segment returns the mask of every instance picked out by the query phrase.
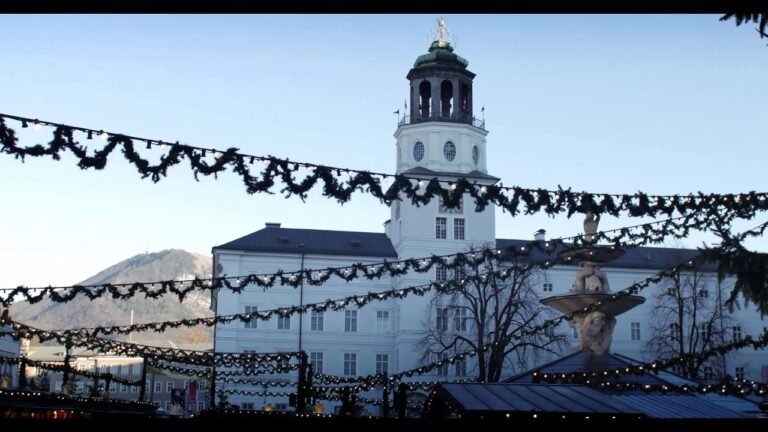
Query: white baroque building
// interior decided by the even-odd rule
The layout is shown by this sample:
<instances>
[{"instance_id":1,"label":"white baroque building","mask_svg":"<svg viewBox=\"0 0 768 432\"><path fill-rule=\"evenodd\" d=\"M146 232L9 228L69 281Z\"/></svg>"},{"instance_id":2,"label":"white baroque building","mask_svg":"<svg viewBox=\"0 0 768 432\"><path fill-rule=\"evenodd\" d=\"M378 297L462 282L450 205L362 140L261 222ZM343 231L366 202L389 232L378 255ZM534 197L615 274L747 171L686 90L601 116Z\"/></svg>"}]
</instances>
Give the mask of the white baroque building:
<instances>
[{"instance_id":1,"label":"white baroque building","mask_svg":"<svg viewBox=\"0 0 768 432\"><path fill-rule=\"evenodd\" d=\"M383 233L286 228L277 223L267 223L265 228L213 248L215 274L230 276L346 266L355 263L374 264L393 260L463 252L473 246L491 245L503 250L532 240L496 239L493 206L476 213L471 198L465 196L462 209L446 209L436 200L418 207L406 201L394 203ZM238 321L215 328L215 350L221 352L283 352L305 350L316 372L341 376L360 376L382 372L393 373L423 365L418 341L428 323L429 295L372 303L364 307L335 312L313 313L244 324ZM449 180L464 177L484 185L499 181L485 170L488 152L485 125L474 117L472 84L475 74L467 70L468 62L454 53L449 43L441 39L433 42L427 54L419 56L407 76L410 84L410 111L403 117L395 133L397 173ZM401 277L370 280L361 277L348 283L336 277L321 286L259 288L253 285L240 295L222 289L214 295L213 308L218 316L284 307L423 284L436 279L434 269L426 274L413 272ZM682 257L692 256L696 251L643 247L628 250L622 259L603 265L614 292L670 267ZM650 287L641 293L648 301L618 318L611 350L643 361L654 358L644 350L650 333L650 313L654 305L654 295L664 287ZM768 357L764 351L745 350L727 357L726 373L760 379L768 367ZM541 298L569 292L579 268L565 265L548 268L537 289ZM733 337L760 334L768 324L754 311L741 309L727 333ZM283 408L289 399L232 394L228 400L244 409L261 409L267 402ZM420 380L451 380L464 373L451 369L413 378ZM217 388L263 391L263 387L217 382ZM567 335L573 347L579 344L568 325L561 325L560 332ZM296 371L281 375L287 380L296 381ZM710 272L710 287L718 286L715 275ZM472 364L466 364L466 376L472 376ZM723 290L729 293L732 282ZM269 391L286 391L282 387Z\"/></svg>"}]
</instances>

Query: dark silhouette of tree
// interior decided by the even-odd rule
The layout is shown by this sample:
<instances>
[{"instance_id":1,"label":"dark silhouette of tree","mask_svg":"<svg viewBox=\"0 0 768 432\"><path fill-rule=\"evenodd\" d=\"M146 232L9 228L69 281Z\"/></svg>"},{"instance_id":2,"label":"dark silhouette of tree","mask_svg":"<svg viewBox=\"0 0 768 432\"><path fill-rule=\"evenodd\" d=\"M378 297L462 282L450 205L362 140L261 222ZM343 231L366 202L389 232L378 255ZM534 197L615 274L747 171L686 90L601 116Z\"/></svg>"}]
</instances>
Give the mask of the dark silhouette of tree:
<instances>
[{"instance_id":1,"label":"dark silhouette of tree","mask_svg":"<svg viewBox=\"0 0 768 432\"><path fill-rule=\"evenodd\" d=\"M720 244L715 247L706 247L699 249L704 260L717 264L718 276L720 282L729 276L736 276L736 281L725 304L732 312L737 302L740 293L746 302L753 302L764 318L768 313L768 254L748 250L743 245L743 241L748 237L761 237L768 227L768 222L765 222L752 229L739 234L732 234L729 226L721 225L714 231L722 240Z\"/></svg>"},{"instance_id":2,"label":"dark silhouette of tree","mask_svg":"<svg viewBox=\"0 0 768 432\"><path fill-rule=\"evenodd\" d=\"M675 370L681 375L693 380L721 378L725 373L722 357L702 358L696 355L728 342L725 336L727 330L733 322L732 318L726 314L722 304L723 288L717 279L694 269L688 271L681 271L668 278L661 286L661 290L656 297L651 319L651 335L646 348L657 358L664 359L685 356L688 360ZM704 367L712 367L711 371L705 374Z\"/></svg>"},{"instance_id":3,"label":"dark silhouette of tree","mask_svg":"<svg viewBox=\"0 0 768 432\"><path fill-rule=\"evenodd\" d=\"M740 26L742 24L753 22L759 25L756 30L760 35L761 38L768 38L768 33L766 33L766 28L768 25L768 11L761 13L732 13L723 15L720 19L720 21L727 21L731 19L735 19L736 26Z\"/></svg>"},{"instance_id":4,"label":"dark silhouette of tree","mask_svg":"<svg viewBox=\"0 0 768 432\"><path fill-rule=\"evenodd\" d=\"M530 328L553 316L552 312L540 305L534 288L541 278L541 272L519 258L503 261L497 258L479 259L475 262L456 269L451 276L457 281L457 285L446 285L448 289L435 295L431 301L424 333L419 343L424 350L422 361L432 361L452 357L460 353L477 349L492 342L492 347L478 353L475 368L470 371L481 382L498 382L505 366L525 368L542 354L559 352L565 345L565 336L551 332L540 331L529 334L519 331ZM451 373L446 365L437 375L454 375L460 378L468 371L463 359L455 363L456 373ZM473 249L466 253L472 257Z\"/></svg>"}]
</instances>

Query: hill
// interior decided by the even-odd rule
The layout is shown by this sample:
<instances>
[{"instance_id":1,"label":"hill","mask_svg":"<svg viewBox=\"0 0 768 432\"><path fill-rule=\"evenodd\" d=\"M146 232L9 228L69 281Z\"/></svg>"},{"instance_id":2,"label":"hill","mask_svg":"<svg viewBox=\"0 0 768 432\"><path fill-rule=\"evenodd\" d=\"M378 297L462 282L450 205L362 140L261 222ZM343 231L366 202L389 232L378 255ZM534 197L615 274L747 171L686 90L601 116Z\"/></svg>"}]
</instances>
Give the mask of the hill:
<instances>
[{"instance_id":1,"label":"hill","mask_svg":"<svg viewBox=\"0 0 768 432\"><path fill-rule=\"evenodd\" d=\"M20 302L10 306L13 319L33 326L46 329L58 329L129 324L132 310L134 314L133 323L162 321L209 316L214 315L210 308L210 291L193 291L181 303L175 295L168 295L155 299L147 299L140 295L127 300L117 300L103 296L92 301L85 297L79 297L67 303L57 303L46 300L36 304ZM211 277L211 257L175 249L158 252L137 255L113 265L80 283L84 285L95 285L107 283L146 282L174 279L189 279L195 277ZM212 343L212 328L202 327L170 329L164 333L145 332L132 334L133 342L161 346L169 346L173 343L196 344ZM116 336L122 340L128 340L129 336Z\"/></svg>"}]
</instances>

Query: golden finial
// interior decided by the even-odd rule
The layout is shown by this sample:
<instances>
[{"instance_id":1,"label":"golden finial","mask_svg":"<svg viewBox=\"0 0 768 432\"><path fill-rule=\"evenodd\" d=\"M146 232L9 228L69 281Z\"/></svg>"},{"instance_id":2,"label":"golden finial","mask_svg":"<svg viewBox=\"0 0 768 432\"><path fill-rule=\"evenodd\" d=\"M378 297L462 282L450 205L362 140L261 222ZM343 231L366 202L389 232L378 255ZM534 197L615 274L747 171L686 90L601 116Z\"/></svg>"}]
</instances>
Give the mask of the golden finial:
<instances>
[{"instance_id":1,"label":"golden finial","mask_svg":"<svg viewBox=\"0 0 768 432\"><path fill-rule=\"evenodd\" d=\"M445 41L444 36L447 34L447 30L445 26L445 18L441 16L437 20L438 24L438 28L436 32L439 41Z\"/></svg>"}]
</instances>

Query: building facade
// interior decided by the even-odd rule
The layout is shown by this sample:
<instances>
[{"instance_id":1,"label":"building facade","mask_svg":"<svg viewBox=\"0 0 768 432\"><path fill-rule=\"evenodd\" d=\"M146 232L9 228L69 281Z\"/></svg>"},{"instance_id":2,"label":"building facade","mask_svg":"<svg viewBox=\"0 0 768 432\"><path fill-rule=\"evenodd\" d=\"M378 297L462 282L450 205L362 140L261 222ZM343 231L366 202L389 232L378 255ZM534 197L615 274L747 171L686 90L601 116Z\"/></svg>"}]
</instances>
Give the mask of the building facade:
<instances>
[{"instance_id":1,"label":"building facade","mask_svg":"<svg viewBox=\"0 0 768 432\"><path fill-rule=\"evenodd\" d=\"M18 358L20 354L21 344L19 340L15 340L9 335L0 335L0 357L7 360L0 362L0 388L15 388L18 384L18 367L15 363L11 363L10 359ZM0 326L0 332L8 332L12 331L11 326ZM8 314L8 310L0 305L0 314Z\"/></svg>"},{"instance_id":2,"label":"building facade","mask_svg":"<svg viewBox=\"0 0 768 432\"><path fill-rule=\"evenodd\" d=\"M269 223L262 229L213 248L214 274L232 276L341 267L357 263L374 265L389 261L449 254L485 247L507 250L535 239L496 239L493 206L477 212L470 197L465 195L461 207L449 208L436 199L419 207L406 200L393 202L383 233L357 232L286 228L277 223ZM221 352L307 352L316 373L348 377L408 370L437 359L424 358L419 342L427 327L436 325L429 295L374 302L362 308L350 307L341 311L311 312L244 324L238 321L215 327L215 350ZM433 42L428 53L418 57L407 75L410 96L409 111L404 114L395 133L396 172L415 178L454 181L461 176L480 185L495 184L499 179L487 172L487 129L475 116L473 85L475 74L469 71L467 60L455 54L449 42L439 39ZM358 278L348 282L336 277L319 286L277 286L266 290L252 285L239 295L223 289L214 294L213 308L218 315L255 312L425 284L445 277L436 267L427 273L410 272L400 277L374 279ZM624 257L604 266L614 292L672 266L679 256L691 256L695 251L644 247L628 250ZM667 288L655 285L642 293L649 301L621 317L614 332L613 351L639 359L653 358L646 348L651 329L651 314L656 294ZM541 298L570 291L579 268L561 264L548 269L536 280L536 292ZM760 378L761 366L768 364L764 351L733 354L727 363L725 373ZM757 313L743 309L726 330L733 338L759 334L767 324ZM288 397L231 395L228 401L248 409L259 409L268 404L287 407ZM438 369L413 380L449 380L473 376L473 364L467 363L466 370ZM263 391L262 387L217 381L217 390ZM566 336L568 345L579 346L572 330L564 324L556 331ZM296 371L270 377L295 382ZM710 288L719 284L711 271L707 277Z\"/></svg>"},{"instance_id":3,"label":"building facade","mask_svg":"<svg viewBox=\"0 0 768 432\"><path fill-rule=\"evenodd\" d=\"M93 378L78 374L78 372L95 373L102 375L110 374L127 380L141 382L144 364L143 359L138 357L128 357L112 355L76 348L71 352L70 365L72 372L69 378L68 389L64 388L63 373L32 366L26 367L27 389L69 394L86 397L94 395L107 399L130 400L139 401L141 386L111 381L108 386L104 378L94 382ZM175 374L165 370L149 367L146 373L146 377L144 401L157 404L160 410L175 415L193 414L207 409L210 405L209 379ZM26 358L33 361L39 361L52 364L63 364L64 352L65 348L61 346L31 346L27 348ZM175 390L183 390L183 405L172 397ZM192 382L194 399L187 397Z\"/></svg>"}]
</instances>

